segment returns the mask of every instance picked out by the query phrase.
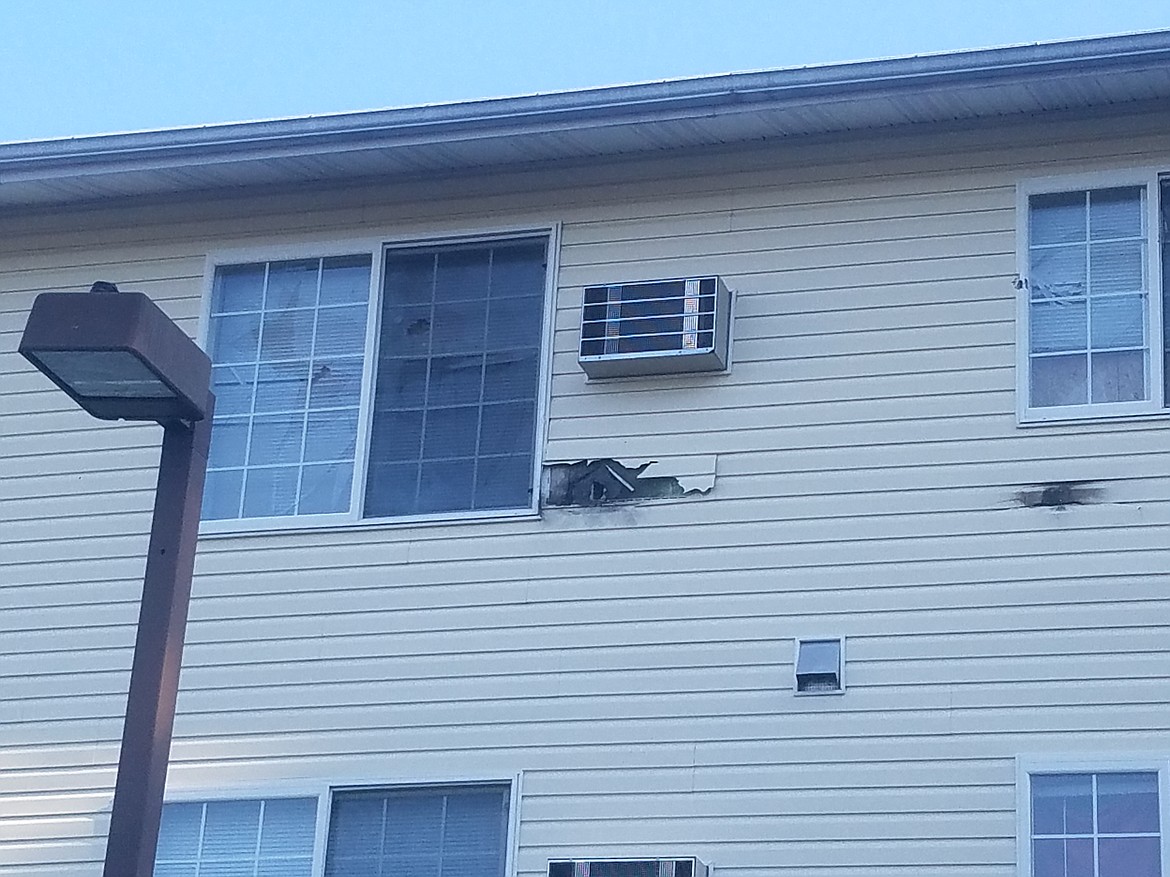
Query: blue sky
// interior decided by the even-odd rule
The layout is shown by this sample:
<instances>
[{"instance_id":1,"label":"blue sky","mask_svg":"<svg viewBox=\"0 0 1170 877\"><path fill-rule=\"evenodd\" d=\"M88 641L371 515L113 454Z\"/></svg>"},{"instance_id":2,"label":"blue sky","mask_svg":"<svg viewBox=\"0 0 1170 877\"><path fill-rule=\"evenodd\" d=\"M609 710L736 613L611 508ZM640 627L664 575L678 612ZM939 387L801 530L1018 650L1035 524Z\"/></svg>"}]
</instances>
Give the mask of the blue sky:
<instances>
[{"instance_id":1,"label":"blue sky","mask_svg":"<svg viewBox=\"0 0 1170 877\"><path fill-rule=\"evenodd\" d=\"M0 142L364 109L568 89L645 80L1170 28L1170 0L0 0Z\"/></svg>"}]
</instances>

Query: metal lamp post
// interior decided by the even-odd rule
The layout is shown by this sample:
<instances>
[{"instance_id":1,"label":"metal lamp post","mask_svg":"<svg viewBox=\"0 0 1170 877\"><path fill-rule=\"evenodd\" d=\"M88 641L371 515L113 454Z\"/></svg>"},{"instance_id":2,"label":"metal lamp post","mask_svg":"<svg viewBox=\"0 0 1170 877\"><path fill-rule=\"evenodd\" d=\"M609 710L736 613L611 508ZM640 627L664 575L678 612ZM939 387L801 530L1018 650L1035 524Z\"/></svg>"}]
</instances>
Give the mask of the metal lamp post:
<instances>
[{"instance_id":1,"label":"metal lamp post","mask_svg":"<svg viewBox=\"0 0 1170 877\"><path fill-rule=\"evenodd\" d=\"M146 296L140 293L119 293L112 284L98 282L89 293L43 293L35 300L18 351L95 418L111 420L157 421L164 429L159 471L103 877L149 877L153 872L185 631L214 402L210 389L210 362L206 354Z\"/></svg>"}]
</instances>

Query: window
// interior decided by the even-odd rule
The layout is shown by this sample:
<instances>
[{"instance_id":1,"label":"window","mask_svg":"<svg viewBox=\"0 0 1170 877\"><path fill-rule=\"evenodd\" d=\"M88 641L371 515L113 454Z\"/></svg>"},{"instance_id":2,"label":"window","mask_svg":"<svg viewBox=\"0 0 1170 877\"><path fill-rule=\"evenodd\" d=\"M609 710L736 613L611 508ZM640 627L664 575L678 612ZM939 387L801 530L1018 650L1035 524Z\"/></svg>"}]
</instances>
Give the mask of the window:
<instances>
[{"instance_id":1,"label":"window","mask_svg":"<svg viewBox=\"0 0 1170 877\"><path fill-rule=\"evenodd\" d=\"M1028 841L1025 873L1032 877L1161 877L1165 852L1162 848L1160 770L1112 770L1100 772L1052 772L1034 771L1028 774Z\"/></svg>"},{"instance_id":2,"label":"window","mask_svg":"<svg viewBox=\"0 0 1170 877\"><path fill-rule=\"evenodd\" d=\"M843 676L844 656L843 640L839 638L797 639L794 670L796 694L837 694L844 691L844 680Z\"/></svg>"},{"instance_id":3,"label":"window","mask_svg":"<svg viewBox=\"0 0 1170 877\"><path fill-rule=\"evenodd\" d=\"M1165 184L1146 175L1103 186L1022 187L1021 347L1020 380L1021 420L1034 421L1151 413L1163 410L1168 398L1164 388L1166 333L1163 326L1162 276L1158 228L1165 220L1170 199L1164 198Z\"/></svg>"},{"instance_id":4,"label":"window","mask_svg":"<svg viewBox=\"0 0 1170 877\"><path fill-rule=\"evenodd\" d=\"M328 877L363 877L380 874L416 877L503 877L507 865L510 787L508 783L453 786L429 786L392 789L350 789L333 791L324 848L324 874ZM154 870L155 877L312 877L319 872L316 838L321 796L307 797L165 803Z\"/></svg>"},{"instance_id":5,"label":"window","mask_svg":"<svg viewBox=\"0 0 1170 877\"><path fill-rule=\"evenodd\" d=\"M293 798L258 800L232 800L186 803L164 804L153 877L234 877L246 875L250 877L311 877L318 798Z\"/></svg>"},{"instance_id":6,"label":"window","mask_svg":"<svg viewBox=\"0 0 1170 877\"><path fill-rule=\"evenodd\" d=\"M328 523L377 518L532 510L546 277L546 240L526 239L384 251L377 271L372 253L222 265L215 270L210 297L207 348L213 360L213 387L217 400L203 510L204 521L278 522L293 516ZM375 272L381 280L375 308L369 307Z\"/></svg>"},{"instance_id":7,"label":"window","mask_svg":"<svg viewBox=\"0 0 1170 877\"><path fill-rule=\"evenodd\" d=\"M508 786L484 786L476 787L344 791L334 794L329 830L325 877L346 877L371 874L406 875L413 877L504 877L508 818Z\"/></svg>"}]
</instances>

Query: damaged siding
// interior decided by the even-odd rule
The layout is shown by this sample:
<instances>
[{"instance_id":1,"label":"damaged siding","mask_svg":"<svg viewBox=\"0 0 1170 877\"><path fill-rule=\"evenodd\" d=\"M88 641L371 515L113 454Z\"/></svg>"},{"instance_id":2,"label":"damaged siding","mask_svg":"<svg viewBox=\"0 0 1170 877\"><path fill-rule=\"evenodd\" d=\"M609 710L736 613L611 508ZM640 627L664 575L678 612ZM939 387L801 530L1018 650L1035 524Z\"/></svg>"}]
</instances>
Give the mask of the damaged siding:
<instances>
[{"instance_id":1,"label":"damaged siding","mask_svg":"<svg viewBox=\"0 0 1170 877\"><path fill-rule=\"evenodd\" d=\"M1108 139L1116 125L1049 126L1039 146L1028 128L923 141L905 137L616 167L566 188L561 174L529 173L387 191L272 198L105 214L61 232L62 219L0 220L0 876L95 875L113 779L158 440L149 428L97 424L73 410L15 355L19 331L35 292L105 278L152 295L194 332L205 252L213 248L364 235L431 238L458 231L563 221L547 463L613 462L672 491L709 462L712 490L587 509L547 509L542 519L202 539L170 779L173 789L215 789L299 781L384 782L523 774L516 863L521 877L540 876L549 858L696 854L728 877L822 874L827 877L981 877L1014 874L1014 754L1023 751L1123 751L1162 748L1170 723L1165 701L1170 448L1160 421L1017 429L1014 419L1014 180L1021 175L1158 160L1170 147L1159 120L1134 119L1132 137ZM581 291L587 283L717 273L738 291L731 372L587 384L575 361ZM848 692L838 699L792 698L792 638L829 629L848 638ZM1018 494L1058 482L1109 482L1101 496L1063 509L1031 508Z\"/></svg>"}]
</instances>

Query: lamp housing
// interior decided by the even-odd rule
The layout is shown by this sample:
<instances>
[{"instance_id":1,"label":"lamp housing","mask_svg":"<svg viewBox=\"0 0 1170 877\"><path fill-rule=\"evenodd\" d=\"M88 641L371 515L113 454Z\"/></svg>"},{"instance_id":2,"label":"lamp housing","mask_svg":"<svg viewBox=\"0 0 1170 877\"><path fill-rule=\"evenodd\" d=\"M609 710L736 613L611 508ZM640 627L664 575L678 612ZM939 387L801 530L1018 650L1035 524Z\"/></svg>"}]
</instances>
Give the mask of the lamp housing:
<instances>
[{"instance_id":1,"label":"lamp housing","mask_svg":"<svg viewBox=\"0 0 1170 877\"><path fill-rule=\"evenodd\" d=\"M18 351L92 416L106 420L156 421L164 424L175 421L198 422L207 416L211 363L202 349L144 294L135 292L42 292L34 302Z\"/></svg>"}]
</instances>

